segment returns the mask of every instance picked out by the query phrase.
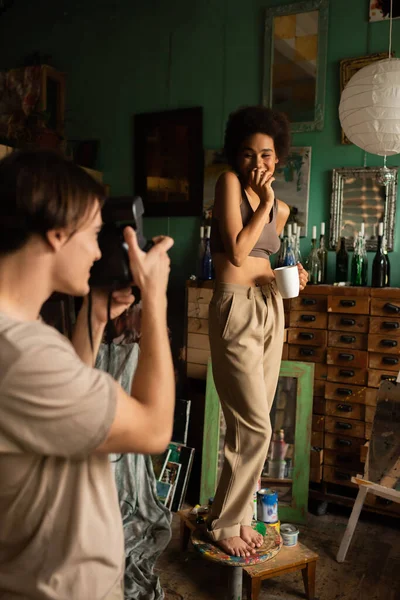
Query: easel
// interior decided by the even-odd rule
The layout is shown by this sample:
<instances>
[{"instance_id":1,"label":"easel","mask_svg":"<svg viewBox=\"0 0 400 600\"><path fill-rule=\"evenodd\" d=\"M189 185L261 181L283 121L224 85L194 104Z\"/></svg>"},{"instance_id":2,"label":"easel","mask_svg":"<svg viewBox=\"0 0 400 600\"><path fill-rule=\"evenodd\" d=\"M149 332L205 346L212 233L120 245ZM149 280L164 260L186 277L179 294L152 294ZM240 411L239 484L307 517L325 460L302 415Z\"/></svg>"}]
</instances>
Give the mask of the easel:
<instances>
[{"instance_id":1,"label":"easel","mask_svg":"<svg viewBox=\"0 0 400 600\"><path fill-rule=\"evenodd\" d=\"M365 477L352 477L351 481L359 486L358 494L341 543L336 558L340 564L344 561L356 527L367 493L371 493L394 502L400 503L400 491L394 489L400 478L400 419L398 418L400 405L400 371L396 383L382 382L379 390L377 400L377 411L375 415L372 433L365 471ZM391 424L389 420L385 421L384 417L390 417L390 411L397 416ZM368 480L369 475L372 479L380 481L378 484Z\"/></svg>"}]
</instances>

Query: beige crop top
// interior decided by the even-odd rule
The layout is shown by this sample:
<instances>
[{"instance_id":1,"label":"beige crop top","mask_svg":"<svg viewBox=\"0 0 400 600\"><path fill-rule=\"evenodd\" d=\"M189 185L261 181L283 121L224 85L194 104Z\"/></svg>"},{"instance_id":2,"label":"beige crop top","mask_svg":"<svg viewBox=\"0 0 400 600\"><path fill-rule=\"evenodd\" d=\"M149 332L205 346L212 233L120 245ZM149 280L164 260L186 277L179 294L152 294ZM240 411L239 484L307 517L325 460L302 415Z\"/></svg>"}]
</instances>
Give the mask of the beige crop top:
<instances>
[{"instance_id":1,"label":"beige crop top","mask_svg":"<svg viewBox=\"0 0 400 600\"><path fill-rule=\"evenodd\" d=\"M277 201L275 197L272 212L272 217L269 223L266 223L256 244L248 256L269 259L269 256L277 252L280 247L280 239L276 231ZM224 253L225 250L219 227L219 221L214 217L212 218L210 244L212 253ZM244 190L242 190L242 201L240 205L243 227L247 225L254 213Z\"/></svg>"}]
</instances>

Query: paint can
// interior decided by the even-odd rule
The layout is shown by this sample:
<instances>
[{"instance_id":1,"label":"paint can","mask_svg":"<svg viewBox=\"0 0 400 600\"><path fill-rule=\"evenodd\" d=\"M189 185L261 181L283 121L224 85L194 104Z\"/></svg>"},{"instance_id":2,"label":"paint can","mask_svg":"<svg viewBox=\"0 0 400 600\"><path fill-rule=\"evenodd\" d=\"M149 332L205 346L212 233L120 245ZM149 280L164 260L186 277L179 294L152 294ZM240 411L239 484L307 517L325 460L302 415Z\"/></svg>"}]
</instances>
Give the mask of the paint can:
<instances>
[{"instance_id":1,"label":"paint can","mask_svg":"<svg viewBox=\"0 0 400 600\"><path fill-rule=\"evenodd\" d=\"M257 514L258 520L268 524L276 523L278 520L278 496L276 491L268 488L264 488L257 492Z\"/></svg>"},{"instance_id":2,"label":"paint can","mask_svg":"<svg viewBox=\"0 0 400 600\"><path fill-rule=\"evenodd\" d=\"M293 546L297 545L299 530L295 525L283 523L281 526L280 531L284 546Z\"/></svg>"}]
</instances>

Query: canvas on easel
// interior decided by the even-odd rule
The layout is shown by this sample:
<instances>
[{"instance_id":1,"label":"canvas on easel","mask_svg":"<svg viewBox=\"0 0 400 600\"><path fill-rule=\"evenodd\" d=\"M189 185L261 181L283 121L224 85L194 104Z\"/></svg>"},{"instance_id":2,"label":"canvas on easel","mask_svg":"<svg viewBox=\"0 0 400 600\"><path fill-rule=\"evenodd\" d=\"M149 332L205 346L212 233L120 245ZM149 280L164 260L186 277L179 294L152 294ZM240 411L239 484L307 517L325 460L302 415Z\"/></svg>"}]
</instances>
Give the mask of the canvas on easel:
<instances>
[{"instance_id":1,"label":"canvas on easel","mask_svg":"<svg viewBox=\"0 0 400 600\"><path fill-rule=\"evenodd\" d=\"M400 372L396 382L386 381L382 382L378 391L376 409L364 476L353 477L351 481L359 486L359 491L336 557L339 563L344 561L349 547L367 494L371 493L392 502L400 503Z\"/></svg>"}]
</instances>

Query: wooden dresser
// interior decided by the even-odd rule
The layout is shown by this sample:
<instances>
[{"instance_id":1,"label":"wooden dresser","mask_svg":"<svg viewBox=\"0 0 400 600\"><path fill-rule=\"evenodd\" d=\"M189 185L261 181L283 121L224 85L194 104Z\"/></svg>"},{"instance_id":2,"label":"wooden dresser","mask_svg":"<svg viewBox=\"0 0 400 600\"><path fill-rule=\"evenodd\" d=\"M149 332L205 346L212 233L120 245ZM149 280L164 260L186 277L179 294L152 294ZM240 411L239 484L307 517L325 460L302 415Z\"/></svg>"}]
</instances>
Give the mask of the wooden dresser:
<instances>
[{"instance_id":1,"label":"wooden dresser","mask_svg":"<svg viewBox=\"0 0 400 600\"><path fill-rule=\"evenodd\" d=\"M350 478L365 471L360 456L371 435L378 387L383 379L395 379L400 369L400 288L379 289L320 285L316 286L308 285L299 297L285 302L286 341L283 350L282 359L315 363L313 418L311 442L313 447L310 479L311 495L318 499L351 504L357 490ZM205 379L208 359L210 354L208 335L208 306L212 296L213 282L187 281L186 353L187 377L195 379ZM388 504L375 496L367 499L366 505L376 510L400 515L400 505L394 503Z\"/></svg>"},{"instance_id":2,"label":"wooden dresser","mask_svg":"<svg viewBox=\"0 0 400 600\"><path fill-rule=\"evenodd\" d=\"M288 328L287 345L288 359L315 362L315 370L312 437L312 446L319 450L317 456L313 452L310 481L320 484L315 486L315 497L336 500L341 496L346 499L346 489L357 488L351 482L351 477L364 472L364 466L360 460L360 451L371 436L378 388L382 379L396 379L400 366L400 288L383 289L308 285L298 298L285 301L286 323ZM400 513L400 505L390 504L380 502L376 509ZM378 499L371 497L368 503L376 505Z\"/></svg>"}]
</instances>

